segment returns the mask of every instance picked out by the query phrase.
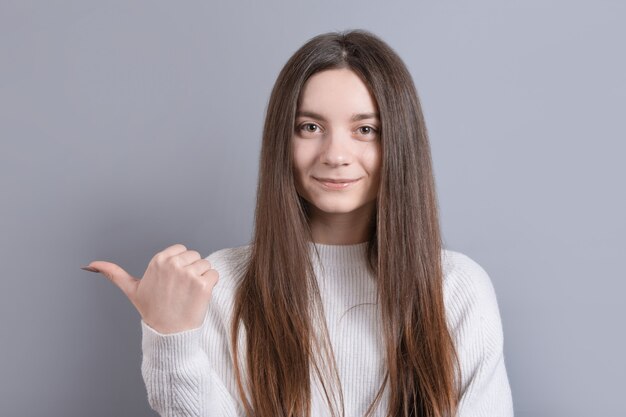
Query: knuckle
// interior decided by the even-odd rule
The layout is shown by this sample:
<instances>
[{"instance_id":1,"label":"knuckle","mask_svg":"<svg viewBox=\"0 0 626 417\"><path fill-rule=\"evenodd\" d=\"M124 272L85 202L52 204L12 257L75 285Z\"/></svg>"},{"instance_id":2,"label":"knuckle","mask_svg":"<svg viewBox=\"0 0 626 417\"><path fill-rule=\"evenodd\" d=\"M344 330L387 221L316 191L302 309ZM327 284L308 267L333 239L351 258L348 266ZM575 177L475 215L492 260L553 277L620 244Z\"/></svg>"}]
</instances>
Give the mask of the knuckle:
<instances>
[{"instance_id":1,"label":"knuckle","mask_svg":"<svg viewBox=\"0 0 626 417\"><path fill-rule=\"evenodd\" d=\"M163 252L159 252L152 258L153 262L157 264L161 264L167 259L166 256Z\"/></svg>"},{"instance_id":2,"label":"knuckle","mask_svg":"<svg viewBox=\"0 0 626 417\"><path fill-rule=\"evenodd\" d=\"M184 265L182 265L182 261L179 256L174 256L167 259L168 263L176 268L180 268Z\"/></svg>"}]
</instances>

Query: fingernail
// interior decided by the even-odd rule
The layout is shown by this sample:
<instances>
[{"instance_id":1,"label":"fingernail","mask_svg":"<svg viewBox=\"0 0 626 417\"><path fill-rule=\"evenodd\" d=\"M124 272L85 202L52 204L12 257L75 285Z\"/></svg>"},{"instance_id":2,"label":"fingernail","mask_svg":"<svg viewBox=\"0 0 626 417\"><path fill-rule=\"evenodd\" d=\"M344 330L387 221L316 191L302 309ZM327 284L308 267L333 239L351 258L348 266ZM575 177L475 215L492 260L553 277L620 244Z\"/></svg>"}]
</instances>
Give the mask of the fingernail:
<instances>
[{"instance_id":1,"label":"fingernail","mask_svg":"<svg viewBox=\"0 0 626 417\"><path fill-rule=\"evenodd\" d=\"M83 266L85 267L81 267L81 269L92 272L100 272L99 270L91 266Z\"/></svg>"}]
</instances>

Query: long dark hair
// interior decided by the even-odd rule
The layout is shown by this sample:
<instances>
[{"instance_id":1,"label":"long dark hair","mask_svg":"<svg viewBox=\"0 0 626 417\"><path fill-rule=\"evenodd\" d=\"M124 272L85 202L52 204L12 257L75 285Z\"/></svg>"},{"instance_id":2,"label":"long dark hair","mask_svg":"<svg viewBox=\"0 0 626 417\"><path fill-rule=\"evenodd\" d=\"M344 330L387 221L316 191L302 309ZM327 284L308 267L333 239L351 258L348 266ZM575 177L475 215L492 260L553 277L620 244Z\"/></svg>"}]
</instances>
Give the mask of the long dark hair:
<instances>
[{"instance_id":1,"label":"long dark hair","mask_svg":"<svg viewBox=\"0 0 626 417\"><path fill-rule=\"evenodd\" d=\"M450 417L455 414L459 398L460 370L457 353L447 325L443 297L442 246L429 142L421 107L411 75L395 51L374 34L363 29L322 34L312 38L294 53L280 72L270 96L262 138L254 231L249 258L236 293L231 341L238 390L247 414L258 417L310 416L310 373L313 369L322 382L327 401L334 415L343 410L343 399L309 251L312 240L305 201L297 194L293 176L291 146L298 100L305 83L313 74L327 69L348 68L360 77L375 97L379 109L382 158L380 185L367 248L369 267L377 278L378 299L384 331L387 374L367 414L371 413L381 399L385 384L389 385L388 417L415 416ZM238 356L237 347L242 323L245 329L245 361ZM331 378L337 386L326 386Z\"/></svg>"}]
</instances>

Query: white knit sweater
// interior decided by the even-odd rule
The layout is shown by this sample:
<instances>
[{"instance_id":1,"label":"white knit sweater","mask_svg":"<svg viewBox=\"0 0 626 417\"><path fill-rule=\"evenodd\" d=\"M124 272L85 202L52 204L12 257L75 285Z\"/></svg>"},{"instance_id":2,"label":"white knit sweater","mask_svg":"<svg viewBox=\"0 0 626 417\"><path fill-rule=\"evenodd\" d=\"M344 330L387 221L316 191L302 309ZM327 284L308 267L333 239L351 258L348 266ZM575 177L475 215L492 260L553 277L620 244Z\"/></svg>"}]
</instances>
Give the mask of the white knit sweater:
<instances>
[{"instance_id":1,"label":"white knit sweater","mask_svg":"<svg viewBox=\"0 0 626 417\"><path fill-rule=\"evenodd\" d=\"M150 406L164 417L194 416L199 417L244 416L235 381L229 335L237 273L235 268L248 256L250 245L213 251L207 258L219 273L219 280L213 289L205 321L200 328L167 335L158 333L141 320L143 358L141 368ZM382 383L385 371L382 331L376 305L376 287L374 278L366 266L366 242L350 245L327 245L310 242L311 255L316 245L321 258L312 257L321 294L331 342L341 380L346 417L363 416ZM513 417L513 403L503 355L503 331L495 292L488 275L480 265L463 253L443 249L444 298L448 323L453 334L461 364L463 393L457 417ZM317 378L312 378L312 417L331 415L328 406L319 393ZM382 401L376 409L376 416L385 416L388 394L386 388ZM244 343L240 340L239 351L242 356Z\"/></svg>"}]
</instances>

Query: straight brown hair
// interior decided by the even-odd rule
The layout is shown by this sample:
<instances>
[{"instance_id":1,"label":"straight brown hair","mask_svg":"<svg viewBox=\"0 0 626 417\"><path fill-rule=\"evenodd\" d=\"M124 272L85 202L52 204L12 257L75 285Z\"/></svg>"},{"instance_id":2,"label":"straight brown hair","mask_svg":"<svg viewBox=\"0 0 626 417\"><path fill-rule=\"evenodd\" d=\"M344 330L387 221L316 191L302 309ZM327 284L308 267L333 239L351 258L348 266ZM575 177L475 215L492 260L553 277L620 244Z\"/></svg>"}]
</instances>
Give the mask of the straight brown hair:
<instances>
[{"instance_id":1,"label":"straight brown hair","mask_svg":"<svg viewBox=\"0 0 626 417\"><path fill-rule=\"evenodd\" d=\"M238 390L248 416L263 417L311 416L311 370L321 380L325 396L333 415L344 415L343 398L310 254L311 235L307 204L296 192L292 161L292 145L298 101L305 82L316 72L347 67L360 77L375 98L379 109L382 152L381 176L376 209L372 217L370 238L367 244L368 266L377 279L377 298L384 330L387 371L383 382L367 413L371 415L381 399L385 385L389 385L388 417L407 416L450 417L455 416L460 394L460 370L457 353L447 325L443 297L442 247L429 141L420 103L411 75L397 53L381 39L364 29L321 34L310 39L292 55L279 74L269 100L262 138L254 229L250 252L235 297L231 344ZM238 354L241 325L245 328L244 343L246 357L243 361Z\"/></svg>"}]
</instances>

